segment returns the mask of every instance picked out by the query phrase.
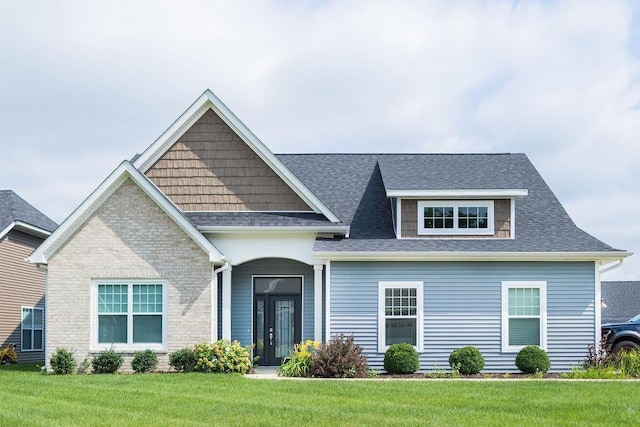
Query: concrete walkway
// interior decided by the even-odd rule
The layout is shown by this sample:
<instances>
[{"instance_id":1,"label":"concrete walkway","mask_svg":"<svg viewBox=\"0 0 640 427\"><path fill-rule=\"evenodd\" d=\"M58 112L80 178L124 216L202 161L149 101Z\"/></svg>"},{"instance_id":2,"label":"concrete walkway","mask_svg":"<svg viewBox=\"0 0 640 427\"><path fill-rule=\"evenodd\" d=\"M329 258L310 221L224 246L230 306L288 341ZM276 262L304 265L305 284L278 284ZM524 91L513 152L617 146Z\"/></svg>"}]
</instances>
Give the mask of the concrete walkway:
<instances>
[{"instance_id":1,"label":"concrete walkway","mask_svg":"<svg viewBox=\"0 0 640 427\"><path fill-rule=\"evenodd\" d=\"M275 366L258 366L255 373L247 374L247 378L260 379L273 379L284 378L278 376L277 373L279 367Z\"/></svg>"}]
</instances>

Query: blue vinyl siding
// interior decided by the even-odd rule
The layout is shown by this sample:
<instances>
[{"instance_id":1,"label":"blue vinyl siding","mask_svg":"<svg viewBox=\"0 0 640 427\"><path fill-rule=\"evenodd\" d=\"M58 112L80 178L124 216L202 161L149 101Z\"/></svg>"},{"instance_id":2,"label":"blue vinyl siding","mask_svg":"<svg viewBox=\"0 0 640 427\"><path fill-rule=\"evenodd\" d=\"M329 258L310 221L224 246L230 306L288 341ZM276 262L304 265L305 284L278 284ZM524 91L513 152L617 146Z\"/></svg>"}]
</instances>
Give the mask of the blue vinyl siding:
<instances>
[{"instance_id":1,"label":"blue vinyl siding","mask_svg":"<svg viewBox=\"0 0 640 427\"><path fill-rule=\"evenodd\" d=\"M237 340L243 345L253 344L253 310L252 277L261 275L272 276L283 275L281 276L299 275L303 276L303 301L302 314L303 340L313 339L314 325L314 274L313 267L296 261L284 259L261 259L242 264L233 268L232 273L231 335L232 340Z\"/></svg>"},{"instance_id":2,"label":"blue vinyl siding","mask_svg":"<svg viewBox=\"0 0 640 427\"><path fill-rule=\"evenodd\" d=\"M331 262L331 336L341 333L354 335L358 344L362 346L371 366L376 369L382 369L383 354L377 352L378 337L377 324L378 309L377 294L379 281L424 281L424 352L420 353L421 371L449 369L448 358L453 349L468 345L477 346L485 358L485 371L518 371L514 363L516 354L501 352L501 281L547 281L547 350L551 359L553 371L565 371L580 363L586 354L587 346L595 341L594 287L595 267L593 262L453 262L449 263L389 262Z\"/></svg>"}]
</instances>

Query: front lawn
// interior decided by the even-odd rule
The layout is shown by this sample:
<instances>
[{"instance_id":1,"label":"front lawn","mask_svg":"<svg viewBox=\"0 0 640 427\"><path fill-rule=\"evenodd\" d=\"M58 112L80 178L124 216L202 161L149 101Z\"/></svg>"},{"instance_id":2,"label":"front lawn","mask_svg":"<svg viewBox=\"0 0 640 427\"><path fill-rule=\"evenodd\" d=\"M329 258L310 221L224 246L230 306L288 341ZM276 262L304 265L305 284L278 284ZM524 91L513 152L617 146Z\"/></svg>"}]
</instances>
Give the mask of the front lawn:
<instances>
[{"instance_id":1,"label":"front lawn","mask_svg":"<svg viewBox=\"0 0 640 427\"><path fill-rule=\"evenodd\" d=\"M264 380L246 378L238 375L206 374L79 375L65 376L43 375L34 371L11 369L0 366L0 425L303 425L632 425L640 418L639 381L571 381L537 380L477 381L455 380L448 381L430 380L409 381L395 380Z\"/></svg>"}]
</instances>

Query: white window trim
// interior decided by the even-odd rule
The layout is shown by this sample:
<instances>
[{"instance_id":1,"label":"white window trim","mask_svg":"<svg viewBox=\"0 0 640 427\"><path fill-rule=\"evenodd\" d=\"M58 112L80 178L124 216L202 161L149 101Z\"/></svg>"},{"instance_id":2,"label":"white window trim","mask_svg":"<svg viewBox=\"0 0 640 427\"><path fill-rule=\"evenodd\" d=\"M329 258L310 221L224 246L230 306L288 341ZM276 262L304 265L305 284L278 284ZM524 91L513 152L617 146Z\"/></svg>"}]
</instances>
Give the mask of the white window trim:
<instances>
[{"instance_id":1,"label":"white window trim","mask_svg":"<svg viewBox=\"0 0 640 427\"><path fill-rule=\"evenodd\" d=\"M113 348L117 351L129 352L148 349L161 352L167 351L168 331L168 285L166 280L152 279L137 279L133 280L115 279L93 279L91 285L91 341L90 352L96 352ZM162 343L104 343L98 343L98 286L101 284L127 284L129 297L132 295L132 289L134 284L158 284L162 285L162 303L163 307L162 318ZM128 337L132 337L133 326L132 322L128 322ZM132 303L132 299L128 298L128 307L131 311Z\"/></svg>"},{"instance_id":2,"label":"white window trim","mask_svg":"<svg viewBox=\"0 0 640 427\"><path fill-rule=\"evenodd\" d=\"M432 200L424 201L417 202L417 208L418 212L417 217L418 224L417 225L418 235L493 235L495 222L494 215L494 200ZM475 228L471 229L464 229L458 228L458 207L486 207L488 214L488 227L484 229ZM449 207L453 207L454 213L453 224L454 228L432 229L428 229L424 227L424 207L442 207L444 206Z\"/></svg>"},{"instance_id":3,"label":"white window trim","mask_svg":"<svg viewBox=\"0 0 640 427\"><path fill-rule=\"evenodd\" d=\"M20 352L42 352L44 349L44 335L45 331L44 324L44 309L40 307L26 306L21 306L21 317L20 348ZM42 318L43 326L40 328L33 328L33 319L32 322L31 328L24 328L24 324L22 318L22 314L25 308L33 311L38 310L42 313ZM23 332L25 329L32 331L31 338L31 349L24 349L24 336ZM34 343L34 336L33 331L37 330L42 330L42 340L39 348L35 348Z\"/></svg>"},{"instance_id":4,"label":"white window trim","mask_svg":"<svg viewBox=\"0 0 640 427\"><path fill-rule=\"evenodd\" d=\"M515 346L509 345L509 315L508 310L509 306L508 295L508 290L514 288L538 288L540 291L540 348L547 350L547 281L502 281L501 316L501 344L502 352L507 353L511 353L519 351L526 346Z\"/></svg>"},{"instance_id":5,"label":"white window trim","mask_svg":"<svg viewBox=\"0 0 640 427\"><path fill-rule=\"evenodd\" d=\"M416 351L423 352L424 348L423 343L424 317L423 313L424 309L423 305L424 297L424 282L418 281L406 281L408 282L396 281L390 282L386 281L378 282L378 353L384 353L390 347L385 344L386 331L385 298L385 290L392 288L412 288L416 289L416 330L417 335L416 340Z\"/></svg>"}]
</instances>

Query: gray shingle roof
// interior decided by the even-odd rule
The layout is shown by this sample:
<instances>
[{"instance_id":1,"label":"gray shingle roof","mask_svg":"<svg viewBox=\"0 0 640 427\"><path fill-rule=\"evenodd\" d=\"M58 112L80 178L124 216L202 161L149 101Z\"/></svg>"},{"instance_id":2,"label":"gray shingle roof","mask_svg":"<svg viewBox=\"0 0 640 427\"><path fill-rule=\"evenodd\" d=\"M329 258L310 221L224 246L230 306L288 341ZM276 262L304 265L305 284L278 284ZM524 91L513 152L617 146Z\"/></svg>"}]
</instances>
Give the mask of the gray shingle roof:
<instances>
[{"instance_id":1,"label":"gray shingle roof","mask_svg":"<svg viewBox=\"0 0 640 427\"><path fill-rule=\"evenodd\" d=\"M16 220L50 232L56 228L57 224L45 215L24 200L11 190L0 190L0 231L3 230Z\"/></svg>"},{"instance_id":2,"label":"gray shingle roof","mask_svg":"<svg viewBox=\"0 0 640 427\"><path fill-rule=\"evenodd\" d=\"M323 252L363 251L418 252L611 252L617 251L577 227L525 154L286 154L277 156L302 182L346 224L351 226L350 239L318 240L313 250ZM391 204L385 193L385 189L528 189L528 195L516 197L516 239L396 239L392 221Z\"/></svg>"},{"instance_id":3,"label":"gray shingle roof","mask_svg":"<svg viewBox=\"0 0 640 427\"><path fill-rule=\"evenodd\" d=\"M257 226L261 227L280 226L305 226L314 227L333 226L334 224L321 214L308 213L266 212L183 212L184 216L196 227L209 226L213 225L217 226L230 227Z\"/></svg>"},{"instance_id":4,"label":"gray shingle roof","mask_svg":"<svg viewBox=\"0 0 640 427\"><path fill-rule=\"evenodd\" d=\"M640 281L616 281L618 282L603 281L601 284L601 295L607 307L602 307L602 323L623 322L640 313Z\"/></svg>"}]
</instances>

